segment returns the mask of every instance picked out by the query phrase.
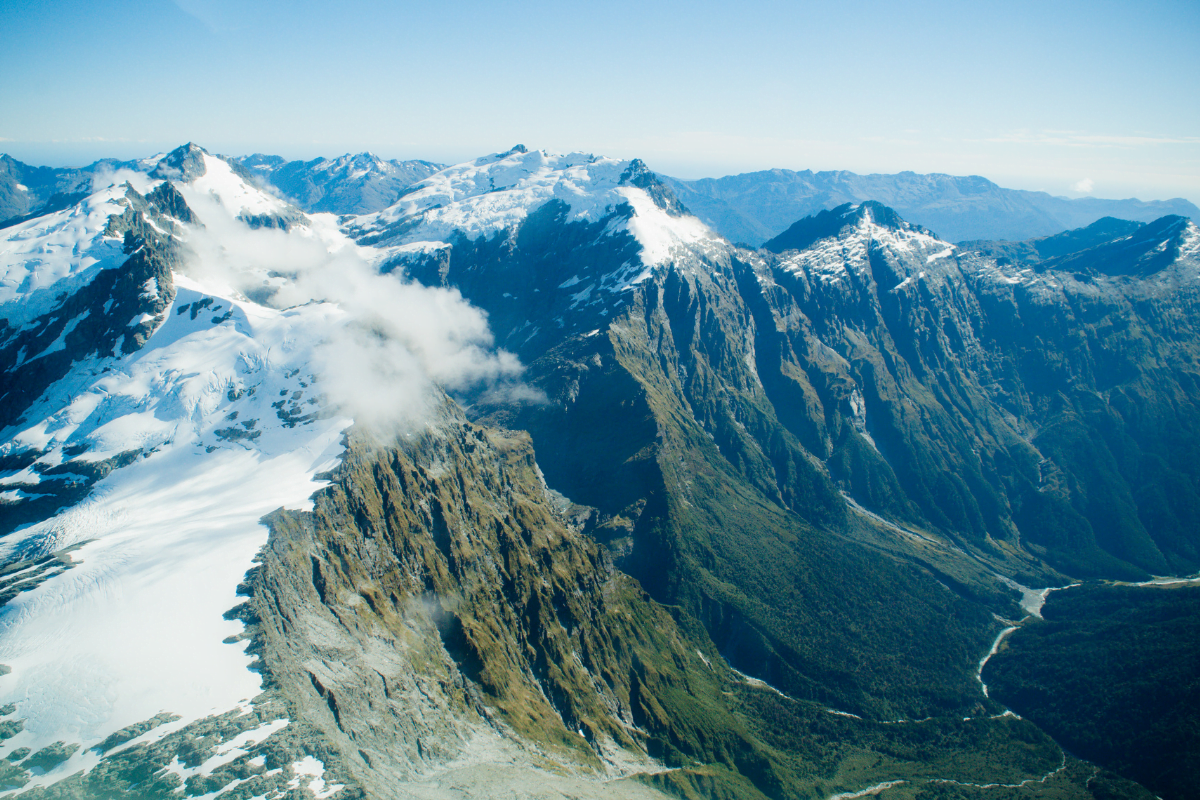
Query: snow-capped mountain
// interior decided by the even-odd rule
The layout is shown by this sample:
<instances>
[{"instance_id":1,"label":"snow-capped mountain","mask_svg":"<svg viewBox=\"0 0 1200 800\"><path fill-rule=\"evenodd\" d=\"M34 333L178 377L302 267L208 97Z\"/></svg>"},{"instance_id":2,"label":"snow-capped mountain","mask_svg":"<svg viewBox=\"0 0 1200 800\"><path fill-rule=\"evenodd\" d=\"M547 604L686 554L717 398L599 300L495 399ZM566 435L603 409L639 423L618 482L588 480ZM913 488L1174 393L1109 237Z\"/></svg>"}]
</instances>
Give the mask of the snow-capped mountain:
<instances>
[{"instance_id":1,"label":"snow-capped mountain","mask_svg":"<svg viewBox=\"0 0 1200 800\"><path fill-rule=\"evenodd\" d=\"M266 156L231 160L190 145L92 177L84 196L0 230L0 790L30 796L285 798L542 796L599 798L856 796L893 787L996 786L1084 797L1097 773L981 691L980 670L1006 619L1019 619L1030 589L1090 576L1133 578L1200 567L1194 531L1200 414L1191 396L1200 334L1189 314L1200 286L1200 230L1182 217L1076 236L1042 250L952 245L879 203L848 204L798 222L759 251L734 246L690 213L644 163L520 148L406 178L369 154L301 165L311 195L280 189L286 164ZM396 196L368 213L312 211L353 186ZM1147 479L1181 487L1171 498L1145 489Z\"/></svg>"},{"instance_id":2,"label":"snow-capped mountain","mask_svg":"<svg viewBox=\"0 0 1200 800\"><path fill-rule=\"evenodd\" d=\"M235 744L280 734L290 723L266 700L238 620L230 617L240 587L269 535L260 518L279 508L306 510L343 453L343 433L354 419L377 430L416 431L436 416L439 391L515 375L515 361L491 350L487 324L454 293L415 286L374 269L391 251L360 247L343 233L332 215L307 215L255 186L234 164L191 144L114 174L110 182L68 208L16 224L5 232L2 254L3 370L2 519L7 605L0 623L0 649L5 669L0 701L14 703L21 722L6 729L6 749L42 766L7 775L10 785L31 789L79 772L100 774L113 737L151 748L232 712L237 719L203 767L171 767L180 780L211 773L215 762L248 755ZM657 221L661 212L640 189L617 186L629 165L605 161L612 203L624 203L621 226L638 224L631 200ZM295 758L280 785L319 784L323 761L308 779L311 747ZM445 182L455 184L478 167L466 164ZM414 214L412 203L392 213Z\"/></svg>"},{"instance_id":3,"label":"snow-capped mountain","mask_svg":"<svg viewBox=\"0 0 1200 800\"><path fill-rule=\"evenodd\" d=\"M665 261L674 246L718 239L715 235L659 189L659 184L641 161L627 162L580 153L558 155L518 146L511 151L448 168L414 184L396 204L380 212L363 216L347 224L347 230L356 238L390 246L411 247L430 242L448 243L451 238L487 238L519 226L529 215L554 200L566 209L566 223L607 221L606 234L629 230L641 247L641 261L651 265Z\"/></svg>"},{"instance_id":4,"label":"snow-capped mountain","mask_svg":"<svg viewBox=\"0 0 1200 800\"><path fill-rule=\"evenodd\" d=\"M72 207L19 224L6 231L0 282L5 380L2 498L5 561L25 565L68 550L63 572L23 581L21 569L5 576L17 591L0 623L0 646L7 669L3 697L18 701L24 724L8 744L37 751L65 740L74 754L50 774L63 775L95 765L100 756L87 748L119 730L167 711L177 719L157 736L246 702L261 692L243 642L227 643L243 626L224 617L267 534L259 518L280 507L309 508L321 474L336 464L352 411L333 404L343 390L329 385L335 373L347 392L390 389L396 403L412 402L393 419L421 417L425 354L390 337L395 353L358 344L348 326L371 319L349 296L355 268L370 283L368 259L327 216L306 217L242 179L226 162L190 145L160 159L144 173L126 171ZM391 355L414 374L357 381L345 359L365 358L360 370L389 366ZM318 291L330 268L347 284L335 302L294 291L303 286ZM487 338L467 310L466 327L438 358ZM421 289L419 299L454 315L454 300ZM415 299L384 286L378 298L412 304ZM489 358L481 354L457 371L475 376ZM249 299L289 295L286 309ZM263 219L294 219L291 229L260 225ZM448 367L430 372L454 383Z\"/></svg>"},{"instance_id":5,"label":"snow-capped mountain","mask_svg":"<svg viewBox=\"0 0 1200 800\"><path fill-rule=\"evenodd\" d=\"M309 161L288 161L280 157L257 154L236 160L260 181L307 212L330 212L343 215L371 213L390 206L411 185L441 169L445 166L422 160L384 160L368 152L353 155L349 154L333 159L320 158Z\"/></svg>"},{"instance_id":6,"label":"snow-capped mountain","mask_svg":"<svg viewBox=\"0 0 1200 800\"><path fill-rule=\"evenodd\" d=\"M31 365L62 355L31 403L6 405L4 516L23 525L3 541L7 562L36 560L69 549L65 572L10 601L0 638L8 668L4 697L18 701L25 726L10 743L37 751L63 740L76 748L58 774L89 768L100 758L88 748L116 731L169 710L180 726L247 701L261 691L242 645L222 643L242 628L223 616L236 602L236 589L267 537L259 517L281 506L304 507L320 484L313 476L335 464L347 419L332 412L312 388L315 348L345 314L332 304L312 304L285 311L255 304L199 269L190 277L177 271L183 250L205 229L184 201L234 219L242 214L281 210L284 204L243 184L221 160L193 150L190 180L175 186L132 171L72 208L16 226L6 237L4 252L5 349L51 327L62 331L40 351L24 345L7 367L8 402ZM158 269L136 287L111 286L110 276L134 270L142 257ZM46 498L47 519L29 522L22 506Z\"/></svg>"}]
</instances>

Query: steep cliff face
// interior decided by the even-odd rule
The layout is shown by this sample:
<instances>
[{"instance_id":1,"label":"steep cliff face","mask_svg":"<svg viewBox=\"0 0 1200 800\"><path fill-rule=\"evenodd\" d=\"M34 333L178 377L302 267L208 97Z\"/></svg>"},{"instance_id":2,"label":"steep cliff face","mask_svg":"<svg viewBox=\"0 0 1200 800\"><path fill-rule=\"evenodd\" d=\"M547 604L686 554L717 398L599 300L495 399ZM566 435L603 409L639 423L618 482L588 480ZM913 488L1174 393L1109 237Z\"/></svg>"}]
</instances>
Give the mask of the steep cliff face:
<instances>
[{"instance_id":1,"label":"steep cliff face","mask_svg":"<svg viewBox=\"0 0 1200 800\"><path fill-rule=\"evenodd\" d=\"M567 523L583 510L544 488L526 434L471 426L447 406L439 424L385 447L353 433L346 456L310 512L277 512L268 521L273 533L245 587L251 597L240 610L271 693L286 699L291 717L313 726L332 752L322 753L325 765L372 797L480 796L502 791L548 797L651 797L661 790L684 796L788 797L823 796L891 774L919 780L935 773L957 779L1022 780L1054 770L1058 750L1023 721L987 716L951 726L932 720L912 727L879 725L781 695L728 669L707 634L680 609L663 608L613 565L601 547ZM986 765L970 753L984 740L991 754Z\"/></svg>"},{"instance_id":2,"label":"steep cliff face","mask_svg":"<svg viewBox=\"0 0 1200 800\"><path fill-rule=\"evenodd\" d=\"M621 568L634 575L660 603L679 604L698 618L733 665L769 681L784 692L885 718L971 711L979 702L970 667L996 625L988 612L941 586L926 568L900 563L854 544L843 533L851 524L847 507L822 464L778 417L796 410L773 402L756 361L755 318L739 290L738 277L746 268L729 248L672 251L672 260L657 270L641 269L639 282L616 282L637 243L633 235L598 235L609 225L560 222L543 235L541 210L513 234L453 246L412 266L416 275L435 275L489 311L498 337L530 360L530 379L550 400L525 403L480 397L474 410L490 420L531 431L548 484L579 503L596 508L588 531L609 546ZM584 243L564 251L578 255L580 265L554 274L538 265L551 264L562 240L583 239ZM978 591L1004 610L1008 601L976 575ZM525 323L513 309L532 305L539 311ZM530 322L544 328L529 337Z\"/></svg>"},{"instance_id":3,"label":"steep cliff face","mask_svg":"<svg viewBox=\"0 0 1200 800\"><path fill-rule=\"evenodd\" d=\"M546 498L526 439L473 427L449 415L434 429L417 433L396 448L380 449L362 440L351 446L332 487L319 494L313 513L279 512L270 519L271 540L250 580L254 644L273 683L337 745L371 797L402 796L397 780L416 781L435 772L463 773L503 760L528 769L554 768L591 777L619 778L635 768L654 769L656 762L646 754L647 733L635 721L644 714L634 682L645 658L678 658L681 672L702 664L699 653L684 646L668 614L647 604L631 581L610 569L596 546L566 529Z\"/></svg>"},{"instance_id":4,"label":"steep cliff face","mask_svg":"<svg viewBox=\"0 0 1200 800\"><path fill-rule=\"evenodd\" d=\"M987 572L997 571L1035 585L1088 575L1120 577L1194 568L1196 545L1175 521L1187 516L1197 479L1189 456L1197 408L1187 399L1197 334L1188 321L1194 294L1196 228L1186 221L1154 223L1119 241L1045 260L1036 269L957 249L875 203L825 213L771 251L749 251L710 241L676 242L664 258L640 235L633 206L617 206L599 221L574 220L566 204L551 200L511 229L472 238L460 233L434 250L403 247L392 265L426 282L455 287L489 312L498 340L530 363L528 377L550 402L474 397L472 414L531 432L550 486L596 510L588 529L661 602L681 604L698 617L731 663L797 695L821 697L867 713L932 713L976 702L962 676L991 629L985 606L1010 617L1017 613ZM885 546L901 563L853 544L873 522L868 511L902 527ZM938 641L936 658L903 641ZM866 610L876 603L896 610L882 620ZM852 630L829 625L832 618L855 620ZM1178 494L1158 491L1163 481L1180 483ZM902 665L884 654L910 650Z\"/></svg>"},{"instance_id":5,"label":"steep cliff face","mask_svg":"<svg viewBox=\"0 0 1200 800\"><path fill-rule=\"evenodd\" d=\"M159 323L175 296L171 270L179 260L178 244L171 234L179 221L194 222L186 203L170 183L165 181L144 196L130 185L108 197L93 198L88 205L99 206L114 204L125 209L119 214L102 217L101 227L91 234L112 249L119 248L125 259L118 269L102 262L73 276L72 283L87 283L83 290L65 291L60 286L37 292L32 275L19 285L21 310L0 319L0 370L10 376L0 400L0 428L13 423L18 415L51 384L69 373L72 365L88 356L130 353L140 348ZM86 217L75 224L88 236L87 206L57 212L52 218L25 223L16 233L23 241L47 250L64 246L60 237L38 235L53 230L64 221L56 218Z\"/></svg>"}]
</instances>

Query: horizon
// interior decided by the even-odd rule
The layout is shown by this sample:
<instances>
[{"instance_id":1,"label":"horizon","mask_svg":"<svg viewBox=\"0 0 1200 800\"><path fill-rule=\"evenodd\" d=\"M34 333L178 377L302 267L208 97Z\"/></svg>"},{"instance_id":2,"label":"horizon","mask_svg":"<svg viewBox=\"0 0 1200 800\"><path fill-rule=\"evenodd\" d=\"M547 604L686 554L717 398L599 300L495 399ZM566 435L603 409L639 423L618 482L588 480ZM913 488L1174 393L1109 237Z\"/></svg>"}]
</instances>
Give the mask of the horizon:
<instances>
[{"instance_id":1,"label":"horizon","mask_svg":"<svg viewBox=\"0 0 1200 800\"><path fill-rule=\"evenodd\" d=\"M291 157L265 149L257 149L242 153L222 152L193 139L170 147L160 146L142 155L132 154L121 156L101 155L78 161L57 163L40 163L26 160L7 150L0 149L0 156L6 155L31 167L83 169L105 159L132 161L163 155L179 147L194 144L212 154L238 159L257 155L283 158L287 161L309 162L324 159L332 161L342 157L362 155L371 155L386 161L426 161L447 168L506 150L500 149L454 161L445 161L417 156L399 157L386 155L371 149L350 150L334 155L320 155L308 157ZM1172 197L1100 196L1093 192L1070 192L1056 193L1043 188L1030 188L1006 185L988 176L976 173L956 174L941 172L923 172L907 169L884 172L859 172L847 169L820 169L781 167L777 166L718 175L685 176L669 174L666 170L657 170L647 159L642 159L654 172L676 180L693 181L724 178L777 170L799 173L807 172L815 174L844 172L861 176L887 176L910 174L925 176L940 175L956 178L978 177L987 180L1002 189L1045 193L1055 197L1071 200L1087 199L1106 200L1135 200L1145 202L1166 202L1181 200L1200 206L1200 202L1181 196ZM530 151L540 149L547 153L563 154L567 152L529 146ZM632 160L637 155L621 160ZM594 155L609 155L601 153L590 153Z\"/></svg>"}]
</instances>

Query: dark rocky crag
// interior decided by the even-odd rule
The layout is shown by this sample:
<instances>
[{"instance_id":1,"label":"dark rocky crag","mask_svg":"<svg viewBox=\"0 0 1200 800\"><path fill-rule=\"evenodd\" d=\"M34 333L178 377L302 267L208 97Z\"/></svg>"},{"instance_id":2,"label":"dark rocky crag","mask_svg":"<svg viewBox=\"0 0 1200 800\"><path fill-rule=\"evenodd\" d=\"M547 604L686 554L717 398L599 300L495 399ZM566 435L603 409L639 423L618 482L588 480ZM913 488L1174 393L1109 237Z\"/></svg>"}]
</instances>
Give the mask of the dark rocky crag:
<instances>
[{"instance_id":1,"label":"dark rocky crag","mask_svg":"<svg viewBox=\"0 0 1200 800\"><path fill-rule=\"evenodd\" d=\"M127 260L115 269L96 268L78 278L85 284L75 291L62 293L50 309L21 325L10 325L8 320L0 320L0 415L0 429L19 422L25 410L56 382L68 376L85 359L133 352L140 349L161 323L176 294L171 272L181 256L178 241L173 235L177 222L196 222L185 201L168 180L144 196L128 185L121 201L124 211L111 217L103 235L122 239ZM18 525L44 517L85 497L92 483L135 457L135 452L97 463L70 463L47 469L45 474L64 473L64 479L40 484L32 500L16 503L0 501L0 533L7 533ZM0 455L5 469L20 469L33 463L42 453L27 451ZM14 483L12 489L33 488Z\"/></svg>"}]
</instances>

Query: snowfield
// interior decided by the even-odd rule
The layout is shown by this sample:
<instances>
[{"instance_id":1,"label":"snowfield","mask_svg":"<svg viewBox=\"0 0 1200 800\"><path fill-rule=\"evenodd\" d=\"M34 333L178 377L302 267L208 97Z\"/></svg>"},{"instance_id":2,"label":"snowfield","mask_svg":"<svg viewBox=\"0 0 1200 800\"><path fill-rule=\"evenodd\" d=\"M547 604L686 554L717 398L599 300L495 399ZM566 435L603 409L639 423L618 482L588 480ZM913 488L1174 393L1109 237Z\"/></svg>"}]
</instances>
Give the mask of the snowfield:
<instances>
[{"instance_id":1,"label":"snowfield","mask_svg":"<svg viewBox=\"0 0 1200 800\"><path fill-rule=\"evenodd\" d=\"M68 549L72 567L16 597L0 613L0 662L12 669L0 681L0 705L14 703L25 728L2 744L4 753L26 746L34 751L58 741L83 745L70 759L30 785L45 784L95 764L100 757L87 749L115 731L165 711L183 717L169 728L236 707L262 691L241 639L242 623L224 615L241 601L236 592L269 534L259 519L280 507L304 510L323 483L314 476L336 466L349 417L331 410L316 383L313 351L349 318L337 305L317 301L282 310L251 302L222 280L203 281L175 273L176 296L161 325L142 349L125 357L94 357L76 365L23 415L26 423L4 431L0 452L42 451L40 465L97 462L130 453L133 461L99 481L86 501L0 540L0 560L7 561ZM124 184L113 183L71 209L15 226L0 243L0 311L18 324L34 315L41 298L72 291L98 272L124 263L121 241L100 235L110 215L123 210ZM206 156L207 174L181 190L209 214L217 203L229 215L279 212L285 204L238 180L223 161ZM0 475L0 486L74 479L28 468ZM326 250L354 247L325 219L296 236L331 239ZM210 279L229 277L228 264L219 270L195 269ZM138 187L143 193L158 183L143 176Z\"/></svg>"},{"instance_id":2,"label":"snowfield","mask_svg":"<svg viewBox=\"0 0 1200 800\"><path fill-rule=\"evenodd\" d=\"M51 774L68 775L91 758L85 749L114 731L166 710L190 720L229 709L261 692L261 681L244 652L245 642L224 643L241 632L242 624L223 617L239 600L235 592L269 533L258 520L278 507L308 508L311 495L324 484L313 476L335 466L349 419L334 415L289 427L271 404L284 396L305 405L315 390L305 369L320 332L340 315L324 303L282 312L220 296L193 320L190 305L211 296L179 275L180 290L165 322L143 350L122 359L102 359L89 366L87 380L67 380L39 405L49 414L11 438L12 444L48 450L45 463L62 460L65 445L88 444L84 460L102 460L134 449L137 460L100 481L87 501L2 540L0 552L9 557L20 551L51 552L83 543L69 555L77 566L15 598L0 614L0 661L13 669L0 682L0 703L15 702L26 727L4 745L37 750L55 741L82 742L85 748ZM229 309L235 315L214 326L210 319Z\"/></svg>"}]
</instances>

